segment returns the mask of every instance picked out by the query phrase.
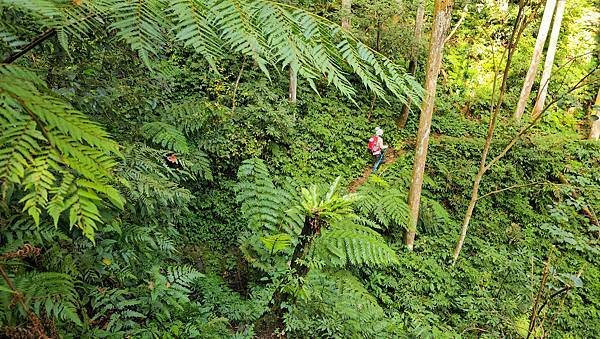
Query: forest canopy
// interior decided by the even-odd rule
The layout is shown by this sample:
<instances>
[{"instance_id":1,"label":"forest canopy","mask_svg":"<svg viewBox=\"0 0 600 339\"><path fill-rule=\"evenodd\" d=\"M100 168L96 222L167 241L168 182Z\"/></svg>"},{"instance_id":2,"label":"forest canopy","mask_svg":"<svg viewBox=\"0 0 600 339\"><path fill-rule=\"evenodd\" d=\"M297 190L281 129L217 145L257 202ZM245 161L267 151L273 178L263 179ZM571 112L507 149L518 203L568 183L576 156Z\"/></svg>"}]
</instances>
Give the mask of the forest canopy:
<instances>
[{"instance_id":1,"label":"forest canopy","mask_svg":"<svg viewBox=\"0 0 600 339\"><path fill-rule=\"evenodd\" d=\"M591 338L600 337L600 4L597 0L335 0L0 0L0 336L14 338L100 337L165 338Z\"/></svg>"}]
</instances>

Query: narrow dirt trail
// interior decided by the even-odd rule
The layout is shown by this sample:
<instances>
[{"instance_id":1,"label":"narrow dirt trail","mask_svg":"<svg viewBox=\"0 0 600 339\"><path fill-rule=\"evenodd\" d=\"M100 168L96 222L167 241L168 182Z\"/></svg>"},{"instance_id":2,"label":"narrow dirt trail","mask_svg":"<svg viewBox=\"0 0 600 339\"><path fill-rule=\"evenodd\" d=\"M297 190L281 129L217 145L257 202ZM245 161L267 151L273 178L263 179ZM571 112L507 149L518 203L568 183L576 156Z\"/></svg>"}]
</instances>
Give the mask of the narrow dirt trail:
<instances>
[{"instance_id":1,"label":"narrow dirt trail","mask_svg":"<svg viewBox=\"0 0 600 339\"><path fill-rule=\"evenodd\" d=\"M348 187L349 192L354 193L361 186L366 182L371 174L372 168L372 164L364 169L362 175L350 183ZM404 153L402 150L396 150L390 147L386 150L384 162L380 165L379 170L380 171L392 164L396 161L397 157Z\"/></svg>"}]
</instances>

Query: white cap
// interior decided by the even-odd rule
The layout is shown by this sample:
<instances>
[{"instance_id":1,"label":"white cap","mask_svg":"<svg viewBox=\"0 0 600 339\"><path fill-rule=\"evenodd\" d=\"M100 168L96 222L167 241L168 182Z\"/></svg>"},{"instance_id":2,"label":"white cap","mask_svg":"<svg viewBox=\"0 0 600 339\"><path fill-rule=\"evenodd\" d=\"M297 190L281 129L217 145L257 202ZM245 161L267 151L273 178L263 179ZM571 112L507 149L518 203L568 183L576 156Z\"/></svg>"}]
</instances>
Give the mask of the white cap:
<instances>
[{"instance_id":1,"label":"white cap","mask_svg":"<svg viewBox=\"0 0 600 339\"><path fill-rule=\"evenodd\" d=\"M376 127L375 130L375 134L379 136L383 135L383 131L380 127Z\"/></svg>"}]
</instances>

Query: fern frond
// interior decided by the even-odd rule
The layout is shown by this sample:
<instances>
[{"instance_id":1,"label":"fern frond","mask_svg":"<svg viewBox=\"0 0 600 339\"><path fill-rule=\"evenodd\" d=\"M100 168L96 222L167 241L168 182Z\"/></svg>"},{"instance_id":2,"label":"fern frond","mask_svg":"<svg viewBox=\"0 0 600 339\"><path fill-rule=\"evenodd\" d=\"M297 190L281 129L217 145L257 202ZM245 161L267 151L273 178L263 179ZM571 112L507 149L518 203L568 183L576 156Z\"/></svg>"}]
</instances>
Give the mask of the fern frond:
<instances>
[{"instance_id":1,"label":"fern frond","mask_svg":"<svg viewBox=\"0 0 600 339\"><path fill-rule=\"evenodd\" d=\"M60 4L43 0L20 1L12 0L1 0L0 7L18 6L19 10L36 18L41 22L47 22L46 27L56 29L61 44L66 47L68 35L79 37L92 29L97 17L108 18L112 30L136 52L147 66L151 68L150 58L155 55L172 32L176 41L191 47L215 68L217 61L221 59L225 50L251 57L268 77L270 67L283 68L290 67L295 72L306 78L311 87L316 90L315 80L325 79L351 100L357 91L348 78L348 73L355 73L365 87L385 100L386 93L390 93L404 102L409 98L418 105L423 93L420 85L401 68L379 53L373 50L345 31L336 23L297 7L268 0L135 0L131 1L119 0L82 1L80 5Z\"/></svg>"},{"instance_id":2,"label":"fern frond","mask_svg":"<svg viewBox=\"0 0 600 339\"><path fill-rule=\"evenodd\" d=\"M205 57L211 66L216 69L215 56L223 55L224 51L222 47L223 44L219 34L214 26L214 20L208 16L210 9L207 2L195 0L171 0L168 4L168 10L172 12L173 20L175 24L172 30L175 34L175 39L184 43L184 46L192 47L197 53Z\"/></svg>"},{"instance_id":3,"label":"fern frond","mask_svg":"<svg viewBox=\"0 0 600 339\"><path fill-rule=\"evenodd\" d=\"M117 36L130 45L133 50L137 52L141 60L148 66L150 66L150 57L156 55L156 49L164 43L164 35L162 31L165 26L165 22L163 18L163 2L160 0L146 0L120 1L108 0L105 5L110 8L110 16L113 22L110 27L117 32Z\"/></svg>"},{"instance_id":4,"label":"fern frond","mask_svg":"<svg viewBox=\"0 0 600 339\"><path fill-rule=\"evenodd\" d=\"M381 235L375 231L367 227L356 224L349 220L345 220L333 224L330 229L326 229L322 231L322 235L316 239L311 250L313 257L322 260L332 267L341 267L349 265L389 266L398 263L398 259L394 250L389 247Z\"/></svg>"},{"instance_id":5,"label":"fern frond","mask_svg":"<svg viewBox=\"0 0 600 339\"><path fill-rule=\"evenodd\" d=\"M15 276L13 279L14 288L23 295L23 301L27 307L39 316L45 314L64 321L68 321L81 326L81 321L77 313L79 297L75 289L75 282L72 277L66 274L51 272L34 272ZM5 309L9 308L13 298L12 293L6 292L8 289L3 279L0 285L0 302ZM25 309L20 311L25 313ZM19 303L17 306L22 307Z\"/></svg>"},{"instance_id":6,"label":"fern frond","mask_svg":"<svg viewBox=\"0 0 600 339\"><path fill-rule=\"evenodd\" d=\"M199 132L205 126L208 119L214 115L225 114L225 109L217 103L205 100L200 101L190 100L191 101L180 102L169 105L165 109L168 121L171 124L179 127L186 135L190 136L191 134Z\"/></svg>"},{"instance_id":7,"label":"fern frond","mask_svg":"<svg viewBox=\"0 0 600 339\"><path fill-rule=\"evenodd\" d=\"M189 288L195 280L205 276L194 268L188 265L184 265L182 266L171 266L166 268L166 276L170 284L180 287L187 292L189 292Z\"/></svg>"},{"instance_id":8,"label":"fern frond","mask_svg":"<svg viewBox=\"0 0 600 339\"><path fill-rule=\"evenodd\" d=\"M65 234L51 224L42 222L38 225L30 218L24 214L10 216L5 219L10 227L1 230L7 245L2 248L2 252L8 252L20 247L26 243L34 245L47 245L62 240L67 240L68 238Z\"/></svg>"},{"instance_id":9,"label":"fern frond","mask_svg":"<svg viewBox=\"0 0 600 339\"><path fill-rule=\"evenodd\" d=\"M303 218L299 217L296 211L290 209L292 202L295 198L293 194L275 186L271 180L268 169L262 160L258 159L249 159L244 161L238 171L238 176L239 182L236 188L236 200L242 204L241 209L242 213L248 221L249 227L254 231L263 231L276 232L282 230L290 234L302 224Z\"/></svg>"},{"instance_id":10,"label":"fern frond","mask_svg":"<svg viewBox=\"0 0 600 339\"><path fill-rule=\"evenodd\" d=\"M143 125L144 136L156 144L179 153L186 154L189 150L187 140L183 134L175 127L167 123L161 122L151 122Z\"/></svg>"},{"instance_id":11,"label":"fern frond","mask_svg":"<svg viewBox=\"0 0 600 339\"><path fill-rule=\"evenodd\" d=\"M427 233L440 233L448 231L453 224L448 211L440 203L433 199L423 196L421 198L421 207L419 213L419 218L420 228L424 230Z\"/></svg>"},{"instance_id":12,"label":"fern frond","mask_svg":"<svg viewBox=\"0 0 600 339\"><path fill-rule=\"evenodd\" d=\"M407 198L405 193L395 188L391 188L388 183L377 177L375 180L371 180L360 188L358 192L358 198L355 205L358 211L365 216L376 221L386 228L395 227L405 228L407 224L409 211L407 203Z\"/></svg>"},{"instance_id":13,"label":"fern frond","mask_svg":"<svg viewBox=\"0 0 600 339\"><path fill-rule=\"evenodd\" d=\"M120 155L117 144L110 140L107 133L97 124L90 121L81 113L57 99L45 94L49 92L42 80L34 73L17 66L7 65L0 65L0 100L3 104L0 108L0 127L4 131L0 137L0 180L6 180L18 185L25 193L20 202L36 223L40 222L42 212L46 210L56 223L60 214L69 210L69 225L81 228L86 236L93 240L94 231L101 222L98 207L106 197L115 207L122 208L124 202L118 191L110 185L113 169L116 163L112 155ZM79 180L73 181L72 176L81 176Z\"/></svg>"},{"instance_id":14,"label":"fern frond","mask_svg":"<svg viewBox=\"0 0 600 339\"><path fill-rule=\"evenodd\" d=\"M362 282L350 272L345 270L331 271L322 271L314 269L308 275L306 281L307 297L299 300L291 308L286 317L286 329L293 336L301 336L305 334L311 337L362 337L367 338L394 337L382 331L382 327L388 326L386 314L373 295L367 290Z\"/></svg>"},{"instance_id":15,"label":"fern frond","mask_svg":"<svg viewBox=\"0 0 600 339\"><path fill-rule=\"evenodd\" d=\"M292 241L290 234L285 233L281 233L259 238L265 247L271 254L275 254L286 249L291 247Z\"/></svg>"}]
</instances>

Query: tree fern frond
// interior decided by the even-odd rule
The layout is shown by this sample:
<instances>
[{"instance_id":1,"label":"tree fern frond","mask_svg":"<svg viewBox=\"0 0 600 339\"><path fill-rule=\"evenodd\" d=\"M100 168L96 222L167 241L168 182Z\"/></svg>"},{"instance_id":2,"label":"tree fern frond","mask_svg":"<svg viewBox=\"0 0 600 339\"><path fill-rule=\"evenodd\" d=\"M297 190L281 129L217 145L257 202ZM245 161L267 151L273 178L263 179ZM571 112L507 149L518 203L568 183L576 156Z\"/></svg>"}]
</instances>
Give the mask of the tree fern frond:
<instances>
[{"instance_id":1,"label":"tree fern frond","mask_svg":"<svg viewBox=\"0 0 600 339\"><path fill-rule=\"evenodd\" d=\"M110 140L107 133L97 124L89 121L83 114L55 98L45 94L49 92L44 83L32 72L17 66L0 65L0 100L4 103L0 108L0 126L4 132L0 138L0 180L6 180L20 186L25 193L20 202L35 222L39 223L42 212L46 210L56 223L61 212L69 211L69 225L81 228L86 236L93 240L94 231L101 222L98 207L105 197L116 207L122 208L123 200L118 191L111 186L113 168L116 164L112 156L120 154L117 144ZM65 179L60 185L57 181L65 177L70 184L65 187ZM68 179L75 175L82 178L75 181Z\"/></svg>"},{"instance_id":2,"label":"tree fern frond","mask_svg":"<svg viewBox=\"0 0 600 339\"><path fill-rule=\"evenodd\" d=\"M243 162L238 171L238 176L239 182L236 188L236 200L242 204L241 209L242 213L248 221L250 229L254 231L265 231L274 232L283 230L290 234L294 228L299 228L303 221L290 209L294 196L285 190L277 187L272 182L267 168L263 161L259 159L248 159Z\"/></svg>"},{"instance_id":3,"label":"tree fern frond","mask_svg":"<svg viewBox=\"0 0 600 339\"><path fill-rule=\"evenodd\" d=\"M421 206L419 216L420 229L427 233L440 233L448 231L453 224L452 220L448 212L440 203L433 199L423 196L421 198Z\"/></svg>"},{"instance_id":4,"label":"tree fern frond","mask_svg":"<svg viewBox=\"0 0 600 339\"><path fill-rule=\"evenodd\" d=\"M0 46L4 46L9 50L18 50L22 46L26 45L28 42L23 39L19 37L20 29L14 25L7 22L2 21L0 24Z\"/></svg>"},{"instance_id":5,"label":"tree fern frond","mask_svg":"<svg viewBox=\"0 0 600 339\"><path fill-rule=\"evenodd\" d=\"M214 56L219 56L224 54L221 38L208 15L210 10L207 2L196 0L171 0L168 4L168 10L172 12L173 20L175 24L172 30L175 34L175 39L185 44L183 45L192 47L196 52L205 57L214 70L217 69Z\"/></svg>"},{"instance_id":6,"label":"tree fern frond","mask_svg":"<svg viewBox=\"0 0 600 339\"><path fill-rule=\"evenodd\" d=\"M160 0L136 0L132 1L107 1L107 5L111 6L110 15L113 21L110 27L116 30L117 36L130 45L133 50L137 52L141 59L146 65L150 66L149 57L156 55L156 49L161 46L164 40L164 35L162 30L166 23L162 20L163 10L163 2Z\"/></svg>"},{"instance_id":7,"label":"tree fern frond","mask_svg":"<svg viewBox=\"0 0 600 339\"><path fill-rule=\"evenodd\" d=\"M34 221L26 215L22 214L11 216L5 219L10 227L2 230L2 233L6 241L6 245L3 249L3 252L11 251L16 249L27 243L34 245L48 245L60 240L65 240L69 238L60 230L50 224L42 222L40 224L36 225Z\"/></svg>"},{"instance_id":8,"label":"tree fern frond","mask_svg":"<svg viewBox=\"0 0 600 339\"><path fill-rule=\"evenodd\" d=\"M364 86L383 99L388 92L405 102L409 98L418 105L423 93L420 85L402 69L381 54L371 49L342 29L338 24L294 6L267 0L135 0L131 1L115 0L83 1L80 6L69 4L56 5L53 1L33 0L20 3L21 11L37 17L59 32L60 41L66 41L66 31L70 35L79 36L88 31L95 21L84 18L106 17L118 36L137 52L144 63L151 67L150 59L169 37L169 33L173 34L175 40L193 48L215 68L216 63L225 54L224 49L253 58L261 70L269 77L269 67L289 68L307 79L312 88L316 89L315 81L321 78L332 84L343 94L351 99L357 92L347 75L351 73L356 74ZM0 5L12 5L20 2L13 0L1 0Z\"/></svg>"},{"instance_id":9,"label":"tree fern frond","mask_svg":"<svg viewBox=\"0 0 600 339\"><path fill-rule=\"evenodd\" d=\"M161 146L183 154L189 151L187 140L183 134L175 127L165 122L151 122L143 125L144 137Z\"/></svg>"},{"instance_id":10,"label":"tree fern frond","mask_svg":"<svg viewBox=\"0 0 600 339\"><path fill-rule=\"evenodd\" d=\"M388 183L379 178L375 178L360 188L358 192L359 197L356 202L356 209L365 216L377 221L385 228L396 227L404 228L407 224L409 211L407 203L407 198L405 193L395 188L391 188Z\"/></svg>"},{"instance_id":11,"label":"tree fern frond","mask_svg":"<svg viewBox=\"0 0 600 339\"><path fill-rule=\"evenodd\" d=\"M206 126L207 121L216 116L222 116L230 110L221 106L217 103L206 100L187 100L184 102L180 102L172 104L166 107L165 110L167 116L166 118L169 123L176 126L188 136L199 131Z\"/></svg>"},{"instance_id":12,"label":"tree fern frond","mask_svg":"<svg viewBox=\"0 0 600 339\"><path fill-rule=\"evenodd\" d=\"M345 220L333 224L330 229L323 230L321 236L316 239L311 250L313 257L318 258L333 267L342 267L348 265L387 266L399 263L395 251L390 248L380 234L370 228L356 224L349 220Z\"/></svg>"},{"instance_id":13,"label":"tree fern frond","mask_svg":"<svg viewBox=\"0 0 600 339\"><path fill-rule=\"evenodd\" d=\"M286 249L290 247L292 243L292 240L290 235L286 233L281 233L259 238L265 247L271 254L275 254Z\"/></svg>"}]
</instances>

